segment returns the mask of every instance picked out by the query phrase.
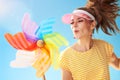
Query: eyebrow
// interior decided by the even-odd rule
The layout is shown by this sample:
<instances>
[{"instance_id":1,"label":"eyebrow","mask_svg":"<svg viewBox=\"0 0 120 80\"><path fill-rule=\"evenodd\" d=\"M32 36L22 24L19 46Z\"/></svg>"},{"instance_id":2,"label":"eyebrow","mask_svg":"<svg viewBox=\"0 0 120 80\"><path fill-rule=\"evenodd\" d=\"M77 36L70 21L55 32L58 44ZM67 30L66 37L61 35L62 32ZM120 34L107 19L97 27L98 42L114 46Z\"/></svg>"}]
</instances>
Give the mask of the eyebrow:
<instances>
[{"instance_id":1,"label":"eyebrow","mask_svg":"<svg viewBox=\"0 0 120 80\"><path fill-rule=\"evenodd\" d=\"M77 19L77 20L82 19L84 18L80 17L78 18ZM74 19L71 19L72 22Z\"/></svg>"},{"instance_id":2,"label":"eyebrow","mask_svg":"<svg viewBox=\"0 0 120 80\"><path fill-rule=\"evenodd\" d=\"M85 19L81 17L78 17L80 18L76 18L79 19Z\"/></svg>"}]
</instances>

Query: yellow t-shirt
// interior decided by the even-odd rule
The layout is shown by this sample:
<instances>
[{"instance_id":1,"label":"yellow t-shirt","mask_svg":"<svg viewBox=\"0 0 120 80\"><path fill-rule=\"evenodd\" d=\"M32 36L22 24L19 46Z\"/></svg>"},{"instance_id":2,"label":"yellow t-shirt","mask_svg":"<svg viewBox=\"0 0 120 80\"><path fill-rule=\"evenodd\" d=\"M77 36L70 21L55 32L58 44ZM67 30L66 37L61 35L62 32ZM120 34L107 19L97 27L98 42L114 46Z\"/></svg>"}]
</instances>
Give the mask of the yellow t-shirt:
<instances>
[{"instance_id":1,"label":"yellow t-shirt","mask_svg":"<svg viewBox=\"0 0 120 80\"><path fill-rule=\"evenodd\" d=\"M79 52L70 47L69 47L62 52L60 58L60 67L65 69L71 72L73 79L74 80L110 80L109 72L109 68L110 56L112 55L113 51L113 46L108 43L102 40L93 39L93 41L94 43L92 48L85 52Z\"/></svg>"}]
</instances>

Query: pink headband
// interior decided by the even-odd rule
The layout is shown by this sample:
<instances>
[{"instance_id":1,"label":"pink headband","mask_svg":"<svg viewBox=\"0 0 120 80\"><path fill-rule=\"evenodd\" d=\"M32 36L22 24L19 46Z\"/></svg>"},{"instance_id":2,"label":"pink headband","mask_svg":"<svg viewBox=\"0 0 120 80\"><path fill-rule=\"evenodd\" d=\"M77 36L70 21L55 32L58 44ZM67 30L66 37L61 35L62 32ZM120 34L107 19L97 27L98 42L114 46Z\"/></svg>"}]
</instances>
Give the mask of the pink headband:
<instances>
[{"instance_id":1,"label":"pink headband","mask_svg":"<svg viewBox=\"0 0 120 80\"><path fill-rule=\"evenodd\" d=\"M67 24L70 24L71 20L71 16L75 15L86 19L89 20L95 20L94 16L86 11L84 10L76 10L74 11L72 12L74 13L64 15L62 18L62 21Z\"/></svg>"}]
</instances>

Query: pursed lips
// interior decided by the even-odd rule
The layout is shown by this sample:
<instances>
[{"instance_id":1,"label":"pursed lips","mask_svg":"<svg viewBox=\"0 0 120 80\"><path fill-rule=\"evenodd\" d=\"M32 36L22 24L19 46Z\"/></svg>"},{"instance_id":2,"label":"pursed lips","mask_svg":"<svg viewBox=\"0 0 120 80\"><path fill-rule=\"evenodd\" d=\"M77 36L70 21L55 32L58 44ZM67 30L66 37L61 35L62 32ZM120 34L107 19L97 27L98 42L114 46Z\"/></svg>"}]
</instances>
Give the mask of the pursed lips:
<instances>
[{"instance_id":1,"label":"pursed lips","mask_svg":"<svg viewBox=\"0 0 120 80\"><path fill-rule=\"evenodd\" d=\"M74 30L75 33L79 32L79 30Z\"/></svg>"}]
</instances>

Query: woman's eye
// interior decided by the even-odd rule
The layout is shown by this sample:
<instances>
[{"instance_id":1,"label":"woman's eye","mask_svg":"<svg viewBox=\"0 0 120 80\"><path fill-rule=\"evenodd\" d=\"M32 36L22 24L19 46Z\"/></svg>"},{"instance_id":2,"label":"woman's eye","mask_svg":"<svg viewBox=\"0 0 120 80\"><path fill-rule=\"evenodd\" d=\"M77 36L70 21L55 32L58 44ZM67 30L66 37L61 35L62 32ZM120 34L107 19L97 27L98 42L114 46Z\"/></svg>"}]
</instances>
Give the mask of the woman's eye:
<instances>
[{"instance_id":1,"label":"woman's eye","mask_svg":"<svg viewBox=\"0 0 120 80\"><path fill-rule=\"evenodd\" d=\"M78 20L78 22L83 22L83 20Z\"/></svg>"}]
</instances>

